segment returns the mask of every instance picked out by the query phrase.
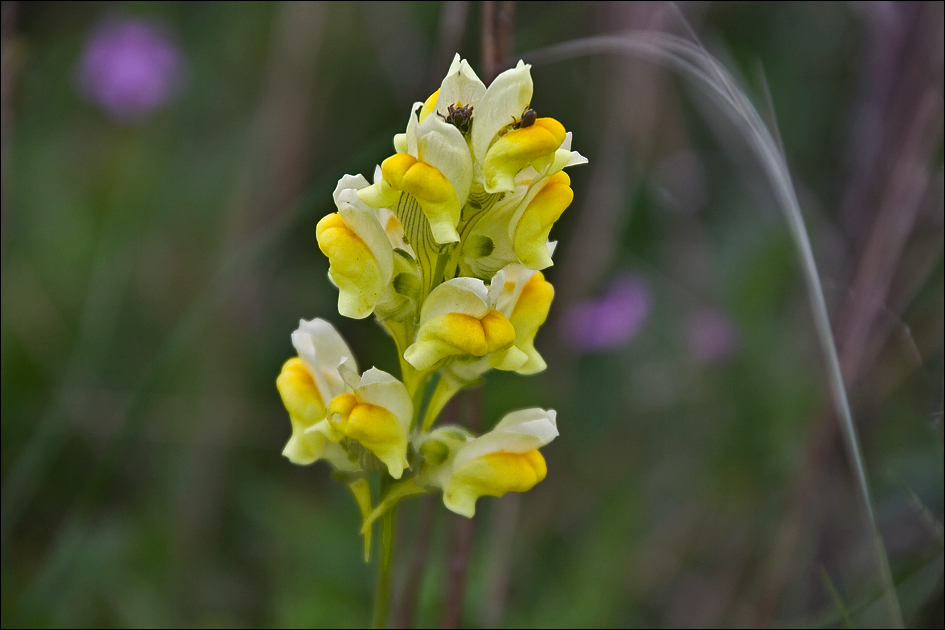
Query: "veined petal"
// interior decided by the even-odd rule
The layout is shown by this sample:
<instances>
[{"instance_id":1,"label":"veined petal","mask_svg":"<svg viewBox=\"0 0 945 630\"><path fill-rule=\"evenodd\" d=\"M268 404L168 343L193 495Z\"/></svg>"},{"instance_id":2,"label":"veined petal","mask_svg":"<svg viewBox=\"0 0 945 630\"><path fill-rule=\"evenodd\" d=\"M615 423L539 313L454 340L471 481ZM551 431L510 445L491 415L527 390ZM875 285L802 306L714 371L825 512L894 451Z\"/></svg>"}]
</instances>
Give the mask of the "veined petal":
<instances>
[{"instance_id":1,"label":"veined petal","mask_svg":"<svg viewBox=\"0 0 945 630\"><path fill-rule=\"evenodd\" d=\"M515 174L527 166L545 159L549 165L553 162L555 152L562 144L566 136L565 128L554 118L539 118L531 126L512 130L497 139L489 149L483 161L483 168L485 179L485 190L490 193L509 191L515 189Z\"/></svg>"},{"instance_id":2,"label":"veined petal","mask_svg":"<svg viewBox=\"0 0 945 630\"><path fill-rule=\"evenodd\" d=\"M475 112L472 130L472 143L473 153L477 161L484 163L488 149L498 133L519 118L531 102L533 87L529 65L519 61L516 67L499 74L484 93Z\"/></svg>"},{"instance_id":3,"label":"veined petal","mask_svg":"<svg viewBox=\"0 0 945 630\"><path fill-rule=\"evenodd\" d=\"M461 210L456 190L448 178L437 168L421 161L408 153L398 153L385 160L381 166L385 182L391 188L414 195L429 223L435 240L440 244L458 241L459 236L456 230ZM379 202L391 207L390 194L383 188L383 184L377 184L359 191L359 197L369 205Z\"/></svg>"}]
</instances>

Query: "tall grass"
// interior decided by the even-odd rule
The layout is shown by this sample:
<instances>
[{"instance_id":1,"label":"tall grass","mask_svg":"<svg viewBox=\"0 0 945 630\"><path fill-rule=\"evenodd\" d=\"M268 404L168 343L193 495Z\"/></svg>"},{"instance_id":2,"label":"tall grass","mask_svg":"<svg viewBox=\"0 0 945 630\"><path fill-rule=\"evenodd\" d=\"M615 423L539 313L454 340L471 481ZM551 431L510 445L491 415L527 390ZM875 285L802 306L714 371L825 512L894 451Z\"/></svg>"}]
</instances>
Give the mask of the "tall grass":
<instances>
[{"instance_id":1,"label":"tall grass","mask_svg":"<svg viewBox=\"0 0 945 630\"><path fill-rule=\"evenodd\" d=\"M875 559L890 625L902 628L903 620L885 548L877 522L861 447L846 391L838 353L817 266L785 156L777 135L765 123L745 93L722 64L702 47L678 36L655 32L630 32L621 35L590 37L567 42L522 55L524 59L537 66L591 55L624 54L639 56L668 66L690 81L730 119L749 145L768 178L791 233L804 279L818 341L826 364L826 372L837 417L873 541Z\"/></svg>"}]
</instances>

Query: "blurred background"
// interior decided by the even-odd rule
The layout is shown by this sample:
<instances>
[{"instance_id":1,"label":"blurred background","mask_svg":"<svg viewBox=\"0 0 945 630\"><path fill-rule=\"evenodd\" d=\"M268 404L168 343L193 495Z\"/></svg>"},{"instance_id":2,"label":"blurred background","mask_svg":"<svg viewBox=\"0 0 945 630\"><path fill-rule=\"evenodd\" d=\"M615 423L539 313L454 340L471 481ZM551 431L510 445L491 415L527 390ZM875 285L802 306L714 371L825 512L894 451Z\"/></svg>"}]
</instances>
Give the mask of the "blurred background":
<instances>
[{"instance_id":1,"label":"blurred background","mask_svg":"<svg viewBox=\"0 0 945 630\"><path fill-rule=\"evenodd\" d=\"M2 626L358 626L368 622L374 569L361 561L357 506L324 464L297 468L279 455L291 429L274 384L299 318L327 317L347 336L361 364L397 372L393 346L374 322L342 319L313 230L319 218L334 210L330 191L345 172L371 175L403 128L412 104L435 90L457 50L485 77L546 46L595 35L647 29L698 37L736 76L782 140L819 265L905 623L919 628L943 626L943 21L943 3L299 3L2 3L2 433ZM528 494L483 499L470 527L432 500L406 502L400 512L392 623L422 626L837 626L883 624L869 530L842 443L793 241L767 182L738 129L693 84L648 60L626 56L593 56L533 66L535 110L561 120L590 164L570 170L575 200L551 233L560 243L548 276L558 294L537 343L550 369L533 377L491 372L480 397L461 398L456 415L478 413L486 429L511 410L531 406L557 409L561 436L545 449L549 477ZM483 13L490 11L503 23L512 59L483 59ZM457 557L468 561L465 604L449 612Z\"/></svg>"}]
</instances>

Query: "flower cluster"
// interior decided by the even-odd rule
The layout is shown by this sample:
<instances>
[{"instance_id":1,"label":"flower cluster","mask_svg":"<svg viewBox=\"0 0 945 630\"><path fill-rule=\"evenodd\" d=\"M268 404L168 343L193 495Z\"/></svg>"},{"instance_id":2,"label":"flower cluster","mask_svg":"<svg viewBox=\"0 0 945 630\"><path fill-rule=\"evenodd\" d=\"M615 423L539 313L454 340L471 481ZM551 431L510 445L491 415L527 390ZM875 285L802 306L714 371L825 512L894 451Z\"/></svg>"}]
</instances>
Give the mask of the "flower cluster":
<instances>
[{"instance_id":1,"label":"flower cluster","mask_svg":"<svg viewBox=\"0 0 945 630\"><path fill-rule=\"evenodd\" d=\"M544 478L547 466L538 450L557 435L555 411L535 408L510 413L489 432L477 437L457 426L432 427L445 405L459 390L478 384L491 368L531 375L547 367L534 345L535 334L546 319L555 292L540 270L551 265L554 243L548 241L550 229L574 198L564 168L587 161L571 148L571 136L556 119L540 117L530 108L533 88L529 65L522 63L498 76L488 89L458 54L439 90L411 107L405 132L394 137L395 152L376 169L372 184L360 175L342 177L333 195L338 211L323 218L315 228L319 247L330 261L329 277L339 290L338 311L355 320L373 315L391 333L400 357L402 380L375 368L361 373L349 347L332 325L323 320L302 321L291 339L299 355L286 362L276 382L294 429L283 454L298 465L326 459L352 489L364 515L366 537L372 521L408 495L441 490L447 509L472 517L478 497L526 491ZM374 506L366 478L378 471L387 482Z\"/></svg>"}]
</instances>

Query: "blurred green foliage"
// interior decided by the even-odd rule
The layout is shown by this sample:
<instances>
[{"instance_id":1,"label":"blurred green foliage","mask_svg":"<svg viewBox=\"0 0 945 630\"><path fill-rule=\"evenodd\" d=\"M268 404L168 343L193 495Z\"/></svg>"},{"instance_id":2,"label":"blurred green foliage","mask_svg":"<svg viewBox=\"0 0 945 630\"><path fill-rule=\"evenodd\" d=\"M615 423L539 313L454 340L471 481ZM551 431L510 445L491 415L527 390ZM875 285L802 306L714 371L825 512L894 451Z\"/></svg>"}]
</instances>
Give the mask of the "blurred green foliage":
<instances>
[{"instance_id":1,"label":"blurred green foliage","mask_svg":"<svg viewBox=\"0 0 945 630\"><path fill-rule=\"evenodd\" d=\"M396 372L396 359L379 326L340 318L313 231L341 174L374 172L412 105L434 90L455 49L480 68L480 6L472 3L343 3L323 5L147 3L4 3L4 131L2 293L2 626L359 626L367 622L373 574L361 561L357 509L324 465L296 468L279 456L290 425L273 386L298 318L328 317L349 340L361 364ZM839 625L843 619L820 575L823 568L858 624L879 619L868 535L839 440L793 245L759 170L733 129L694 88L646 61L600 57L534 67L535 109L563 121L590 165L571 171L576 200L555 228L557 264L546 274L559 293L538 343L551 368L535 378L492 372L481 397L484 429L514 408L557 408L561 437L546 449L549 477L526 496L481 501L463 619L468 626ZM881 8L844 4L697 3L682 5L585 3L516 3L514 18L515 55L571 39L635 28L683 31L683 15L765 108L765 81L841 338L857 312L844 311L859 272L872 262L866 252L899 162L915 157L895 141L915 118L920 95L889 107L902 69L942 13L940 3ZM943 266L941 48L925 83L939 97L932 153L916 167L928 177L902 255L888 261L890 281L850 390L907 624L942 627L942 478ZM179 93L138 125L118 123L79 95L75 71L90 29L108 13L156 20L173 36L187 66ZM628 271L645 280L652 297L649 317L636 338L600 353L572 347L564 313ZM419 598L418 625L437 625L441 618L451 515L437 505L432 551ZM706 307L728 316L738 335L725 356L700 358L686 335L690 315ZM395 601L415 544L420 501L402 509ZM877 191L850 209L850 192L865 179Z\"/></svg>"}]
</instances>

